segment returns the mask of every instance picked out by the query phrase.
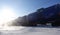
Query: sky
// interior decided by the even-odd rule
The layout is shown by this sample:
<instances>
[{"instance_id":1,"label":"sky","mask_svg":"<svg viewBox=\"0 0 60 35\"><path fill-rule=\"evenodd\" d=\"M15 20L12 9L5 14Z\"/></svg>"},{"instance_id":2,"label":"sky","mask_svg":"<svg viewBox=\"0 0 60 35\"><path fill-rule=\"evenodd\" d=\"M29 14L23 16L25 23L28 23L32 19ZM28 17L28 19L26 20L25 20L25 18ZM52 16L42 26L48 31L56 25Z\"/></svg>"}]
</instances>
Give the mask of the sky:
<instances>
[{"instance_id":1,"label":"sky","mask_svg":"<svg viewBox=\"0 0 60 35\"><path fill-rule=\"evenodd\" d=\"M15 14L15 16L20 17L25 15L27 15L36 11L36 10L40 8L45 8L53 5L58 3L60 3L60 0L0 0L0 14L2 13L3 10L5 11L5 10L9 10L11 12L12 11ZM5 13L6 14L7 12ZM2 15L3 15L4 13ZM10 14L8 13L8 14ZM1 16L1 15L0 15ZM9 15L8 16L9 16Z\"/></svg>"}]
</instances>

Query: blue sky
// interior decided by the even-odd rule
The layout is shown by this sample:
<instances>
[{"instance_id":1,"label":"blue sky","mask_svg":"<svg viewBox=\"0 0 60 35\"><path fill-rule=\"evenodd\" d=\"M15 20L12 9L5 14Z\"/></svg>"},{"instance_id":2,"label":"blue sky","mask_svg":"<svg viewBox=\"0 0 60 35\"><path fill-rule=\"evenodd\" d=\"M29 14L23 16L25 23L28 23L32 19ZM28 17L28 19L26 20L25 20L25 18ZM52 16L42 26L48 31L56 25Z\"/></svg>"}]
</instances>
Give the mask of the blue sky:
<instances>
[{"instance_id":1,"label":"blue sky","mask_svg":"<svg viewBox=\"0 0 60 35\"><path fill-rule=\"evenodd\" d=\"M60 3L60 0L0 0L0 12L1 14L1 9L6 6L7 8L7 6L14 10L14 13L18 16L22 16L27 15L34 12L38 9L41 8L45 8L51 6L55 4Z\"/></svg>"}]
</instances>

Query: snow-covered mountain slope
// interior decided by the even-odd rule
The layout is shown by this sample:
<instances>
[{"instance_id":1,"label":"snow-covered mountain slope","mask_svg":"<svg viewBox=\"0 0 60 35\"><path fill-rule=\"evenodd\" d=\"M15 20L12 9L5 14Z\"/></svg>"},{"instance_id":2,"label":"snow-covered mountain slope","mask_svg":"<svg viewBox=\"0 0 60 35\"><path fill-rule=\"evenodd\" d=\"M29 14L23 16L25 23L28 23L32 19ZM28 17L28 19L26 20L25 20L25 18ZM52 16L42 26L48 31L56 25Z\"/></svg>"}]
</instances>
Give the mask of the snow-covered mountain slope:
<instances>
[{"instance_id":1,"label":"snow-covered mountain slope","mask_svg":"<svg viewBox=\"0 0 60 35\"><path fill-rule=\"evenodd\" d=\"M54 28L42 27L24 27L20 29L20 26L18 29L20 30L0 30L0 35L60 35L60 28Z\"/></svg>"}]
</instances>

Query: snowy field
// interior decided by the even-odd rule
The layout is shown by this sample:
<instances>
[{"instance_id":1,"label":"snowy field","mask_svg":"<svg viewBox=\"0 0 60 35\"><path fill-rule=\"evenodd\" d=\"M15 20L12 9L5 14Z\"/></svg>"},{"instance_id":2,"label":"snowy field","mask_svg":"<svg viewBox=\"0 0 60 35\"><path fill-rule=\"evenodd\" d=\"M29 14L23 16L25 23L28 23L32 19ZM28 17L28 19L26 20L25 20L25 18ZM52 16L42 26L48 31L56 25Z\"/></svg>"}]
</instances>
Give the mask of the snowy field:
<instances>
[{"instance_id":1,"label":"snowy field","mask_svg":"<svg viewBox=\"0 0 60 35\"><path fill-rule=\"evenodd\" d=\"M60 28L52 27L54 28L50 27L49 28L47 27L10 27L6 29L0 28L0 35L60 35ZM9 30L8 31L8 29L9 29Z\"/></svg>"}]
</instances>

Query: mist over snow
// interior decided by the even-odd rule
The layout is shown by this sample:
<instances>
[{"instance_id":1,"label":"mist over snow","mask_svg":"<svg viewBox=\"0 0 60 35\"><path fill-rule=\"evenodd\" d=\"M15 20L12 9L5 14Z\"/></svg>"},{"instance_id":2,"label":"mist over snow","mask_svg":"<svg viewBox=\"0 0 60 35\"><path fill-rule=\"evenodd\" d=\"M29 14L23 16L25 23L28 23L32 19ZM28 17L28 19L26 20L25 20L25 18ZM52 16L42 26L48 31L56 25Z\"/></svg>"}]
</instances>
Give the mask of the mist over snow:
<instances>
[{"instance_id":1,"label":"mist over snow","mask_svg":"<svg viewBox=\"0 0 60 35\"><path fill-rule=\"evenodd\" d=\"M24 27L22 28L18 27L19 30L0 30L0 35L60 35L60 28L54 28L50 27L52 28L44 27L46 28L42 27Z\"/></svg>"}]
</instances>

